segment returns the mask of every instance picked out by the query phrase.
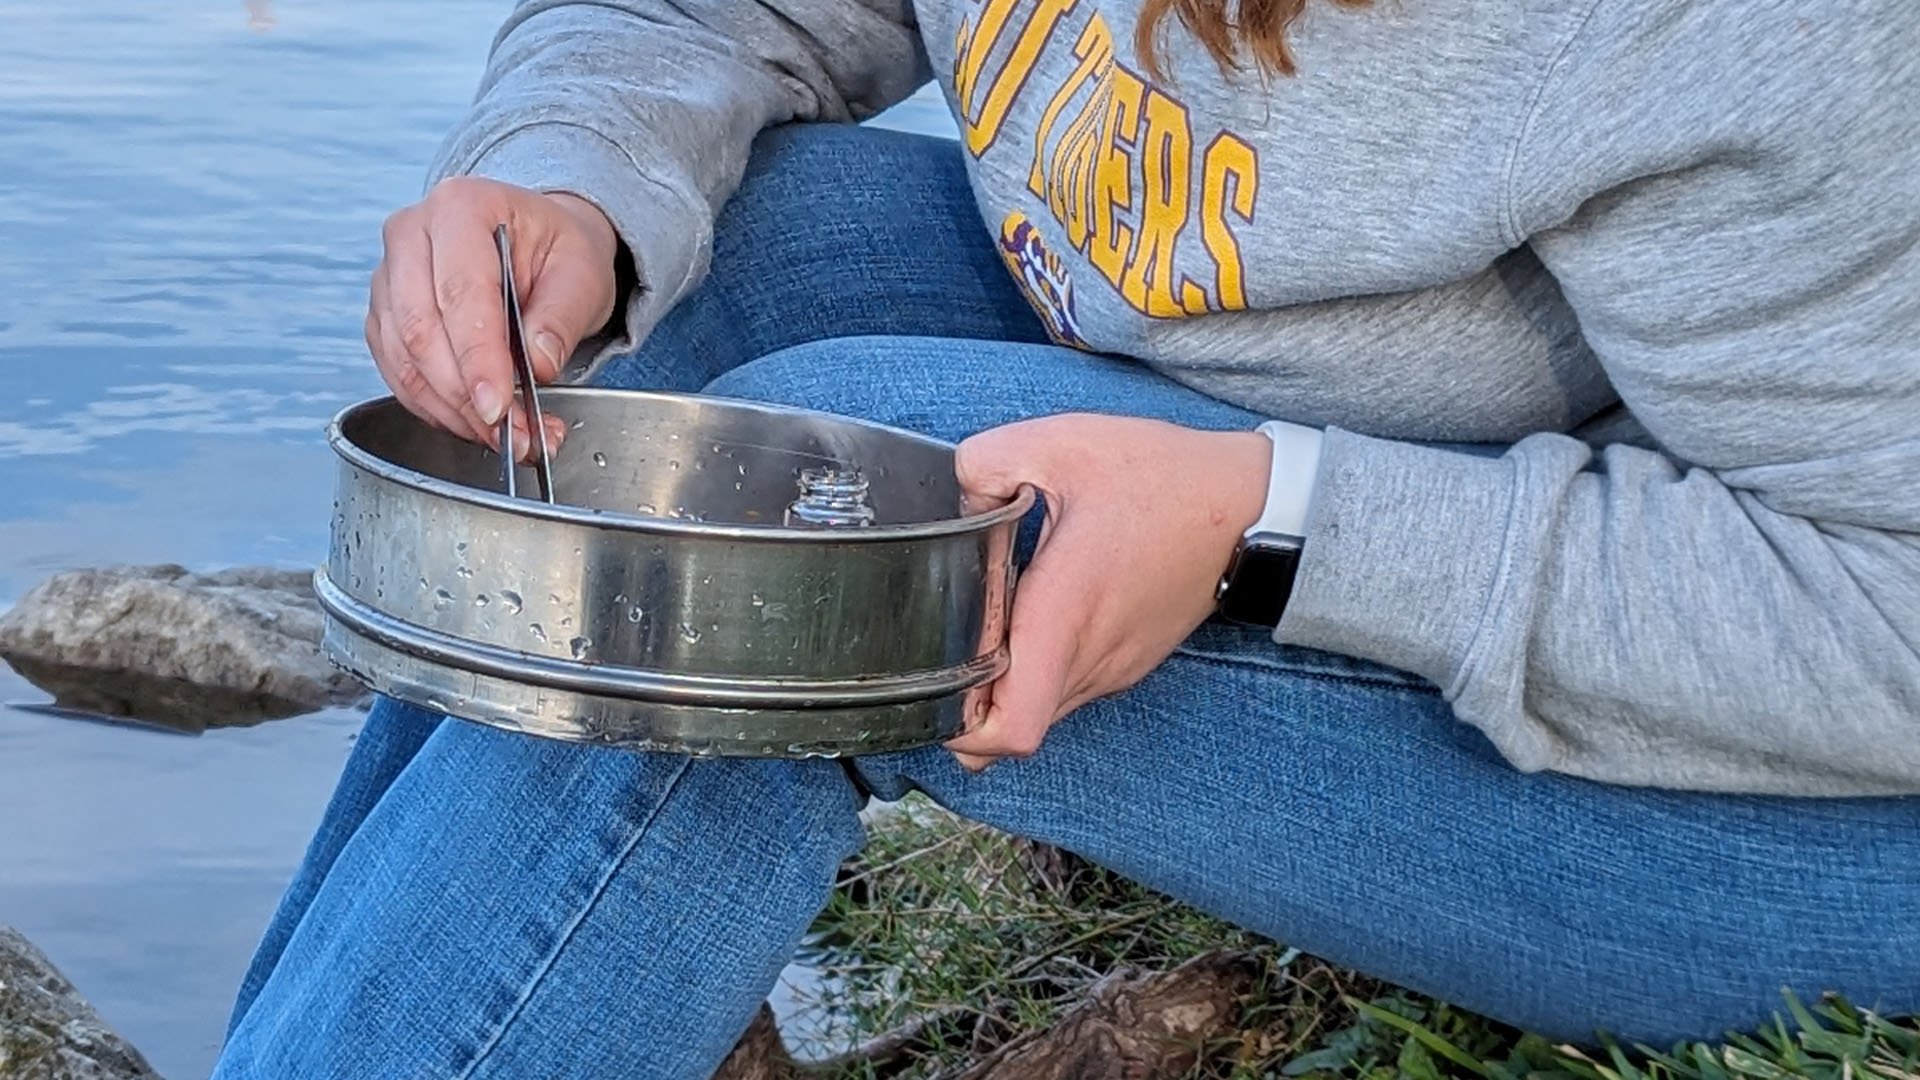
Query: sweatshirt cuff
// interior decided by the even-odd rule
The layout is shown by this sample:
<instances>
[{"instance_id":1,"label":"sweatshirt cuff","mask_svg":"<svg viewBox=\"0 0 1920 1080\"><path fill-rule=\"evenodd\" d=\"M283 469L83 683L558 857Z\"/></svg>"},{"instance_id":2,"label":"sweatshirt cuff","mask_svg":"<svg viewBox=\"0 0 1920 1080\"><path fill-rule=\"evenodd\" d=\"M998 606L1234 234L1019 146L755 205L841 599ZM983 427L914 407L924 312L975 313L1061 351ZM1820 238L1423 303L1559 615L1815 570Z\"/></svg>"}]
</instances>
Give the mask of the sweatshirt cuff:
<instances>
[{"instance_id":1,"label":"sweatshirt cuff","mask_svg":"<svg viewBox=\"0 0 1920 1080\"><path fill-rule=\"evenodd\" d=\"M560 122L540 122L521 127L494 142L462 172L548 193L564 192L585 199L604 212L633 257L638 284L619 304L625 319L615 319L606 332L582 342L560 376L560 382L580 382L604 359L632 351L673 304L686 292L703 268L711 239L706 206L691 206L679 191L647 176L637 163L613 142L584 126Z\"/></svg>"},{"instance_id":2,"label":"sweatshirt cuff","mask_svg":"<svg viewBox=\"0 0 1920 1080\"><path fill-rule=\"evenodd\" d=\"M1496 589L1506 549L1507 524L1514 497L1514 465L1507 461L1327 429L1322 446L1321 461L1294 590L1273 638L1280 644L1304 646L1370 660L1420 675L1438 685L1452 699Z\"/></svg>"}]
</instances>

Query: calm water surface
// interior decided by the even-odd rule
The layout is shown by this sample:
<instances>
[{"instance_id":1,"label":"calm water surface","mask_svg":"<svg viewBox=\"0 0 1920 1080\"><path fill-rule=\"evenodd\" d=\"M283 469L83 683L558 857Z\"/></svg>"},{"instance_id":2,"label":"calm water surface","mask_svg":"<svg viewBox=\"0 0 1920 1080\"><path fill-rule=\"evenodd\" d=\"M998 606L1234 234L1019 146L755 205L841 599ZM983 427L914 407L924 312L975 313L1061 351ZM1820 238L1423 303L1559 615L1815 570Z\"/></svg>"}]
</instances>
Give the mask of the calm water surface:
<instances>
[{"instance_id":1,"label":"calm water surface","mask_svg":"<svg viewBox=\"0 0 1920 1080\"><path fill-rule=\"evenodd\" d=\"M332 463L320 437L326 419L343 404L382 392L360 340L365 284L384 214L418 196L422 168L468 98L507 0L276 0L85 0L73 4L0 0L0 607L55 569L110 562L312 565L323 555ZM50 717L27 709L45 697L0 665L0 918L32 936L169 1078L204 1076L214 1058L232 989L318 814L359 721L340 711L192 738ZM935 98L921 97L884 120L894 126L945 132L950 126Z\"/></svg>"}]
</instances>

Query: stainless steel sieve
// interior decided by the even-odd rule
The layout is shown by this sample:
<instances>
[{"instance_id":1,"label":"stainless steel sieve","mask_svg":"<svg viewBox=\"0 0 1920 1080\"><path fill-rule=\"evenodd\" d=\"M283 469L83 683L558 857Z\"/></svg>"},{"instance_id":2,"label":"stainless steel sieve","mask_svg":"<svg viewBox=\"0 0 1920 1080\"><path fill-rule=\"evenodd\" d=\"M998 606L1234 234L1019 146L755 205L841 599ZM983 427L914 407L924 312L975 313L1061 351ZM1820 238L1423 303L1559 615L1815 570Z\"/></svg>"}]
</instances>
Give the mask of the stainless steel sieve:
<instances>
[{"instance_id":1,"label":"stainless steel sieve","mask_svg":"<svg viewBox=\"0 0 1920 1080\"><path fill-rule=\"evenodd\" d=\"M377 691L457 717L546 737L707 755L828 756L896 750L943 740L959 731L968 694L1004 670L1014 531L1034 496L983 513L963 514L950 446L912 433L824 414L700 396L583 388L547 388L541 404L571 429L552 463L555 505L501 495L497 455L420 423L389 397L353 406L336 417L328 437L340 460L328 563L315 577L327 618L328 657ZM876 520L859 528L788 527L784 522L802 471L860 469Z\"/></svg>"}]
</instances>

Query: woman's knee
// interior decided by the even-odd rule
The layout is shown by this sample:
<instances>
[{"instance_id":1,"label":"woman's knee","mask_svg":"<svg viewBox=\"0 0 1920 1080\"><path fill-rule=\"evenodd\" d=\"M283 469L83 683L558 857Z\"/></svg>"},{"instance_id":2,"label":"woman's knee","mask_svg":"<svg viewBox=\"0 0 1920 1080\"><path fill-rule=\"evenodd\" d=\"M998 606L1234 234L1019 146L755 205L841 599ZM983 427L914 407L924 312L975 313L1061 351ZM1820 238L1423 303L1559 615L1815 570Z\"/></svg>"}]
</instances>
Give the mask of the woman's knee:
<instances>
[{"instance_id":1,"label":"woman's knee","mask_svg":"<svg viewBox=\"0 0 1920 1080\"><path fill-rule=\"evenodd\" d=\"M824 123L794 123L766 130L756 138L741 183L719 216L722 229L732 218L751 219L770 213L782 219L819 214L822 191L854 191L857 200L894 196L889 180L950 173L965 185L964 165L952 141L872 127Z\"/></svg>"},{"instance_id":2,"label":"woman's knee","mask_svg":"<svg viewBox=\"0 0 1920 1080\"><path fill-rule=\"evenodd\" d=\"M1002 424L1063 412L1089 411L1148 417L1205 429L1238 430L1255 426L1261 417L1185 387L1139 363L1050 344L953 336L895 333L874 335L840 334L780 349L721 374L708 385L709 392L861 417L953 441Z\"/></svg>"},{"instance_id":3,"label":"woman's knee","mask_svg":"<svg viewBox=\"0 0 1920 1080\"><path fill-rule=\"evenodd\" d=\"M706 282L691 300L720 303L732 320L774 320L773 326L846 325L839 333L857 333L863 316L883 314L887 305L873 303L874 292L890 282L875 277L871 264L875 255L899 255L911 235L945 235L960 220L979 226L962 160L949 141L867 127L814 123L789 125L764 132L756 142L740 185L721 208L714 224L712 256ZM961 270L954 243L934 241L954 278ZM931 273L934 258L928 255L926 264L895 268L911 277Z\"/></svg>"},{"instance_id":4,"label":"woman's knee","mask_svg":"<svg viewBox=\"0 0 1920 1080\"><path fill-rule=\"evenodd\" d=\"M706 387L708 393L859 418L949 440L961 439L973 431L966 422L975 409L966 399L965 381L949 378L943 366L927 351L910 348L913 339L878 337L831 338L789 347L724 373Z\"/></svg>"},{"instance_id":5,"label":"woman's knee","mask_svg":"<svg viewBox=\"0 0 1920 1080\"><path fill-rule=\"evenodd\" d=\"M714 222L710 266L701 285L679 300L637 353L613 361L601 377L607 385L690 390L735 366L801 342L852 335L918 332L981 338L1031 339L1039 326L999 262L996 247L983 236L960 154L949 140L843 125L803 123L766 132L756 144L742 182Z\"/></svg>"},{"instance_id":6,"label":"woman's knee","mask_svg":"<svg viewBox=\"0 0 1920 1080\"><path fill-rule=\"evenodd\" d=\"M980 431L1033 416L1071 409L1096 398L1101 375L1091 373L1087 365L1117 366L1115 362L1048 345L962 338L881 335L835 337L787 347L723 373L707 386L708 393L851 416L955 442Z\"/></svg>"}]
</instances>

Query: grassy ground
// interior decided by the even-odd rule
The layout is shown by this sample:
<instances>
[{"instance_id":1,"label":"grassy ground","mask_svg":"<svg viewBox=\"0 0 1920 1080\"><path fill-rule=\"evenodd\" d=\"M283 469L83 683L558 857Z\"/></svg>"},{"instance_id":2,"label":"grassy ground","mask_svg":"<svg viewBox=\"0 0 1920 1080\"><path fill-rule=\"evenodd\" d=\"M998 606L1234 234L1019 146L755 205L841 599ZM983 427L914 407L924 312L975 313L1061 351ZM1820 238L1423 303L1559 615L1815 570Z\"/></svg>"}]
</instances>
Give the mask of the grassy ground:
<instances>
[{"instance_id":1,"label":"grassy ground","mask_svg":"<svg viewBox=\"0 0 1920 1080\"><path fill-rule=\"evenodd\" d=\"M1920 1080L1920 1026L1860 1013L1836 999L1803 1005L1785 999L1776 1025L1720 1045L1698 1044L1660 1050L1610 1047L1590 1054L1519 1032L1467 1012L1345 972L1222 923L1086 864L1059 865L988 829L962 823L921 802L881 822L860 865L853 867L818 927L818 955L832 977L820 1003L868 1038L926 1016L939 1018L904 1065L847 1064L828 1073L832 1080L943 1077L1015 1033L1045 1027L1101 976L1125 964L1160 970L1214 949L1247 950L1260 958L1263 974L1238 1026L1191 1075L1196 1080L1260 1080L1271 1077L1360 1078L1412 1077L1565 1078L1569 1080L1776 1080L1787 1077L1847 1080Z\"/></svg>"}]
</instances>

